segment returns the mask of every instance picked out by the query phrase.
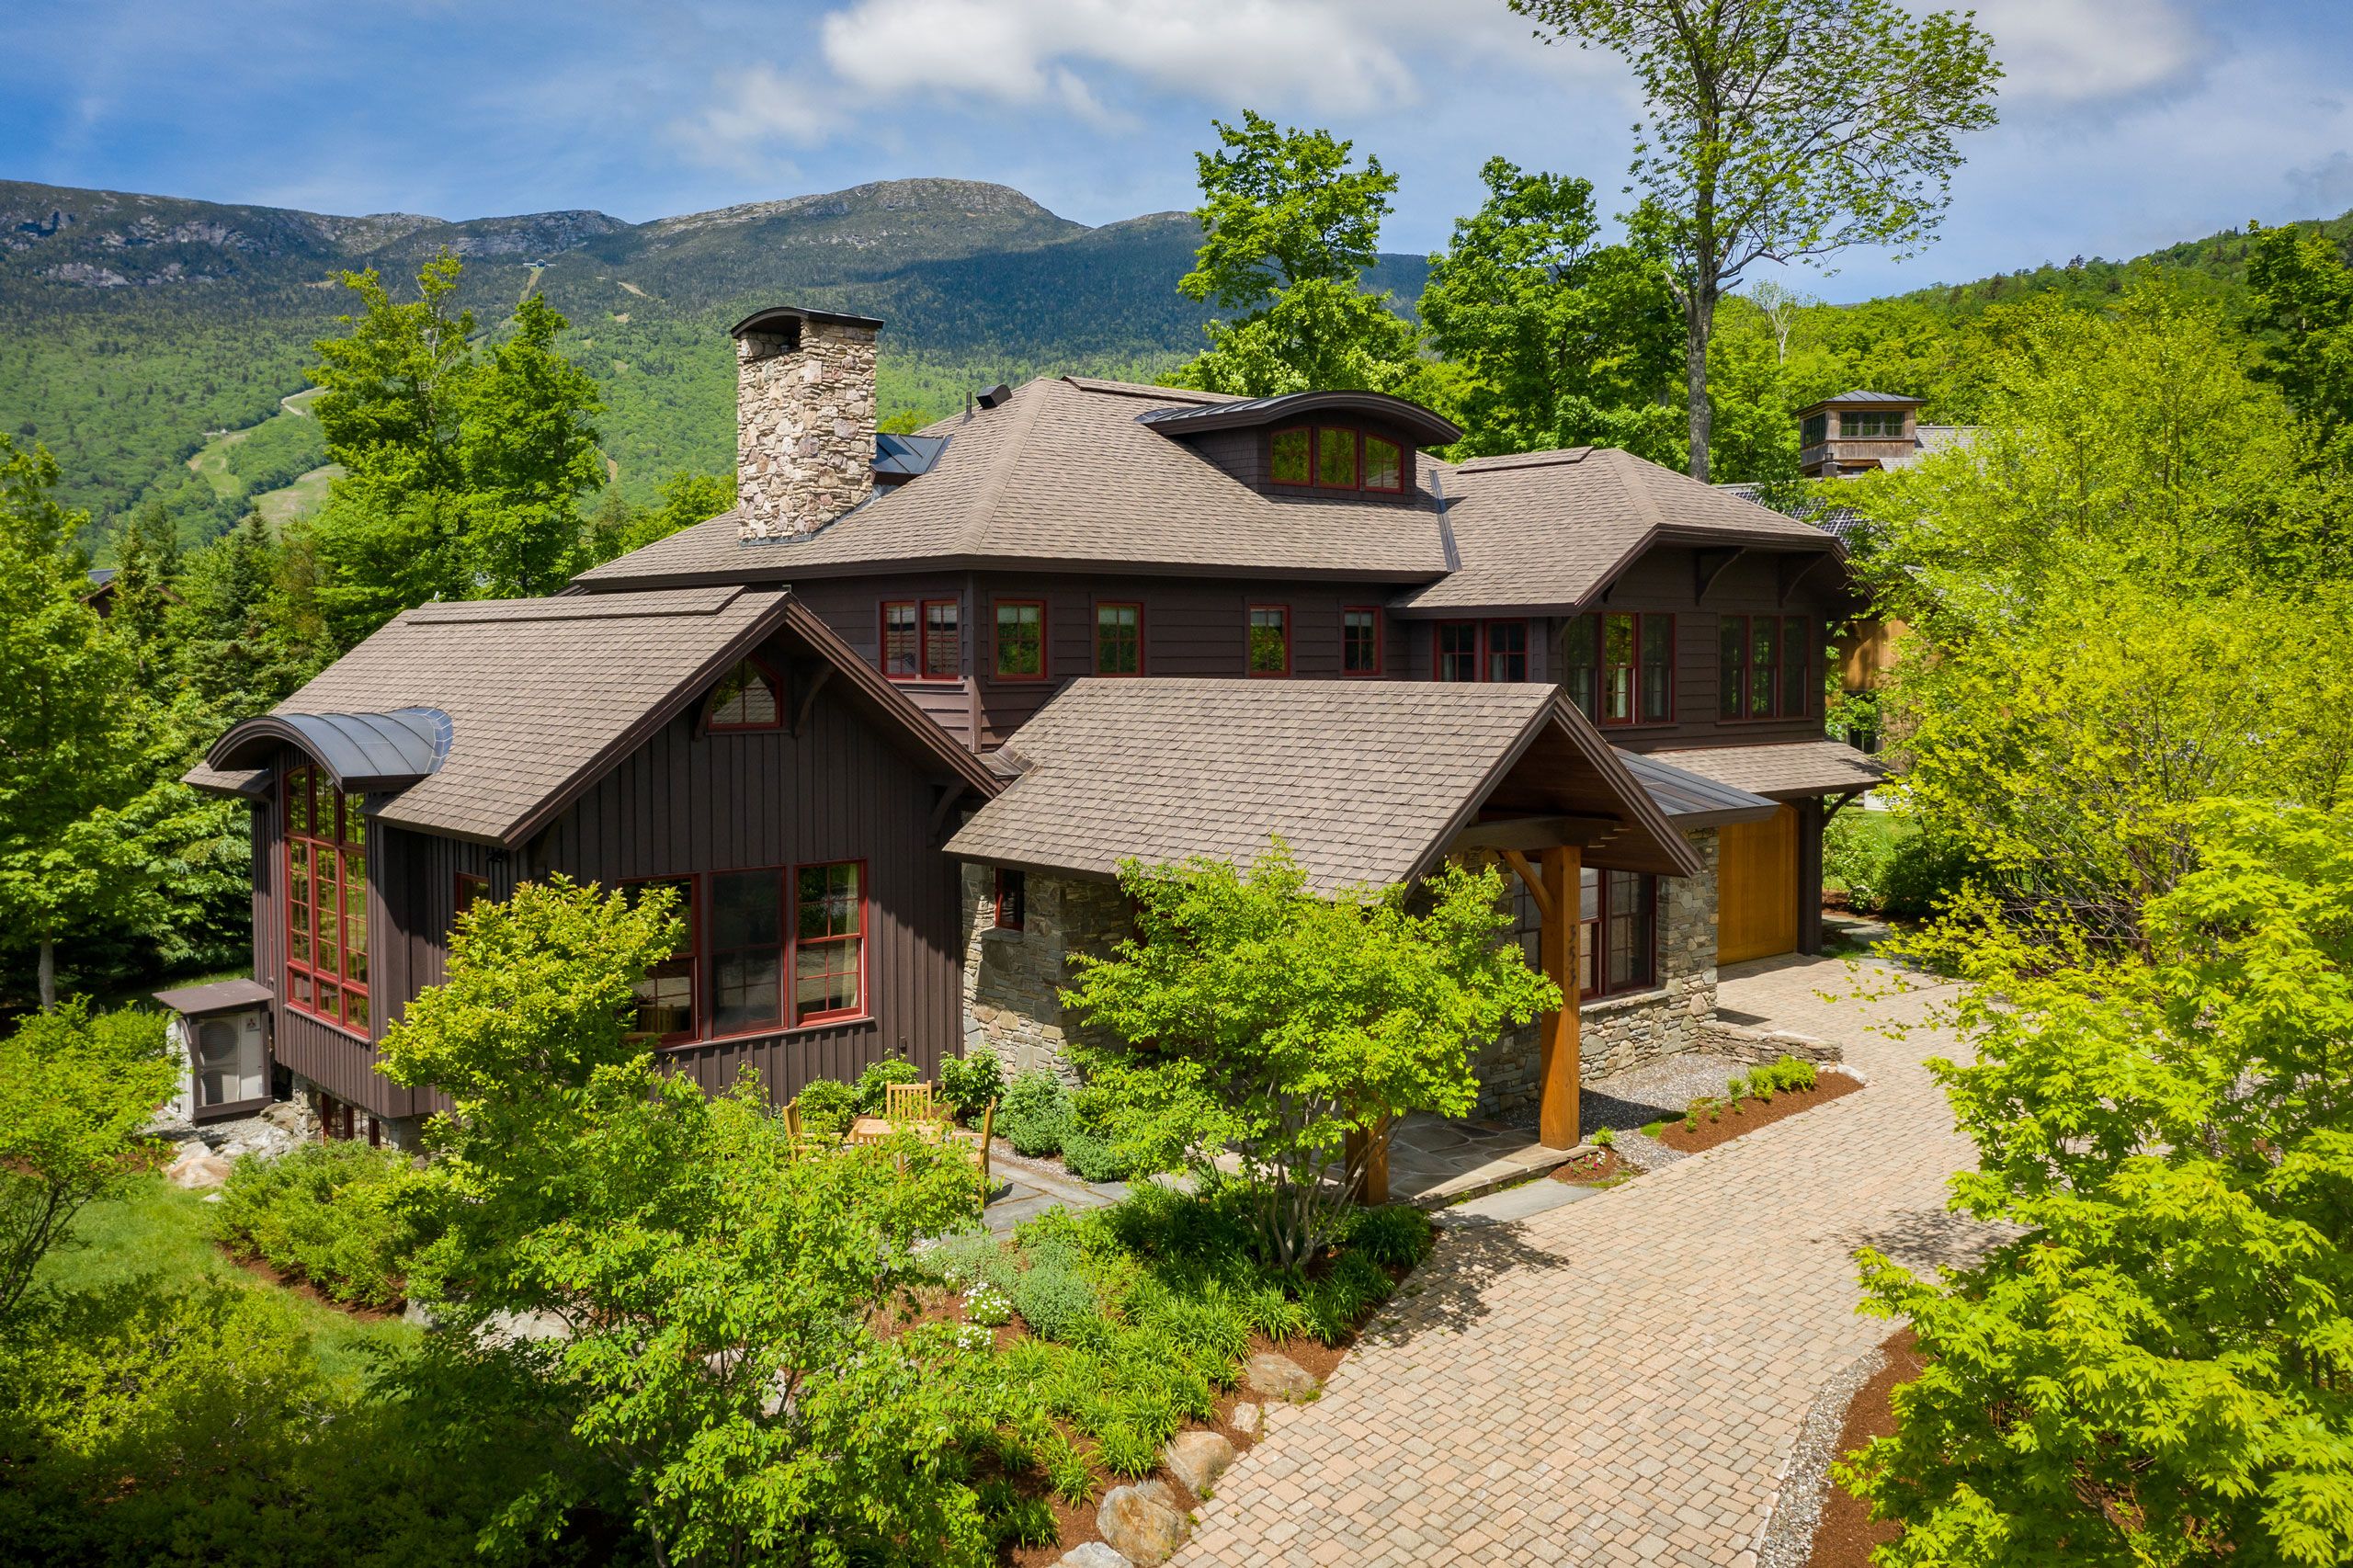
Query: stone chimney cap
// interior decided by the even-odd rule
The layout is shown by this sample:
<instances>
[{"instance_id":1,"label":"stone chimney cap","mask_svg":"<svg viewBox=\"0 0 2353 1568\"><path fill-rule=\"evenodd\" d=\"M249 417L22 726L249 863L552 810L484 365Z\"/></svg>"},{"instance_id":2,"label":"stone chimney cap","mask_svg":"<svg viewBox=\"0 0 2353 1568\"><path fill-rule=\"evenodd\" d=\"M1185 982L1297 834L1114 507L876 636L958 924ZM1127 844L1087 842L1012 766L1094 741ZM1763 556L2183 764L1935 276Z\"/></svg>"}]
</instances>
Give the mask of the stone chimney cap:
<instances>
[{"instance_id":1,"label":"stone chimney cap","mask_svg":"<svg viewBox=\"0 0 2353 1568\"><path fill-rule=\"evenodd\" d=\"M742 338L746 333L777 331L782 324L808 322L823 324L880 329L885 324L879 319L859 315L827 312L791 306L777 306L756 312L730 328L732 337Z\"/></svg>"}]
</instances>

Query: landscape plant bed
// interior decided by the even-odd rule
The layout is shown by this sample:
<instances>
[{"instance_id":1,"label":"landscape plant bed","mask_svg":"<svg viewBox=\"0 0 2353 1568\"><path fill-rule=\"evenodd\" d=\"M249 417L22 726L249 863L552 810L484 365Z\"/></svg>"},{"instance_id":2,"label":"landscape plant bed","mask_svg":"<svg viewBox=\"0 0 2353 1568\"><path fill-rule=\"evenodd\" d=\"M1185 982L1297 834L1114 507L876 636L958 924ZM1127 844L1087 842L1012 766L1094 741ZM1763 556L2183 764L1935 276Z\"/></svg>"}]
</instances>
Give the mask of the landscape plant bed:
<instances>
[{"instance_id":1,"label":"landscape plant bed","mask_svg":"<svg viewBox=\"0 0 2353 1568\"><path fill-rule=\"evenodd\" d=\"M1894 1426L1891 1394L1897 1385L1917 1379L1926 1365L1911 1326L1903 1326L1881 1344L1886 1363L1854 1396L1847 1409L1836 1450L1841 1458L1878 1437L1893 1435ZM1896 1522L1871 1520L1867 1506L1833 1480L1826 1483L1821 1514L1808 1560L1808 1568L1873 1568L1871 1554L1876 1547L1893 1541L1902 1531Z\"/></svg>"},{"instance_id":2,"label":"landscape plant bed","mask_svg":"<svg viewBox=\"0 0 2353 1568\"><path fill-rule=\"evenodd\" d=\"M1555 1167L1550 1174L1551 1179L1569 1185L1596 1186L1613 1186L1641 1173L1620 1158L1614 1148L1601 1148Z\"/></svg>"},{"instance_id":3,"label":"landscape plant bed","mask_svg":"<svg viewBox=\"0 0 2353 1568\"><path fill-rule=\"evenodd\" d=\"M1863 1082L1843 1072L1823 1073L1807 1086L1775 1088L1768 1099L1756 1095L1696 1099L1684 1117L1669 1119L1645 1126L1643 1132L1677 1153L1697 1153L1823 1104L1862 1090Z\"/></svg>"},{"instance_id":4,"label":"landscape plant bed","mask_svg":"<svg viewBox=\"0 0 2353 1568\"><path fill-rule=\"evenodd\" d=\"M322 1307L362 1323L375 1323L401 1317L406 1304L404 1297L385 1304L339 1301L313 1282L299 1269L280 1267L215 1237L212 1244L226 1262L259 1280L277 1287Z\"/></svg>"}]
</instances>

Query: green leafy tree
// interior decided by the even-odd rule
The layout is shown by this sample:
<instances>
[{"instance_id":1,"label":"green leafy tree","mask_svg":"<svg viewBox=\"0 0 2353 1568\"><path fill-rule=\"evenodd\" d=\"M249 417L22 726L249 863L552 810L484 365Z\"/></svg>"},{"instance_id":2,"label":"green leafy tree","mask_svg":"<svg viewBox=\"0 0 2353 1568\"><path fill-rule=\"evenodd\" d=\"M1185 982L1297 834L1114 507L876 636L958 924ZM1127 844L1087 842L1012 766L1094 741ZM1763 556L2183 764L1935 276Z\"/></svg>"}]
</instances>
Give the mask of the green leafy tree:
<instances>
[{"instance_id":1,"label":"green leafy tree","mask_svg":"<svg viewBox=\"0 0 2353 1568\"><path fill-rule=\"evenodd\" d=\"M179 657L178 684L202 710L203 722L190 727L216 734L243 719L264 712L292 693L324 661L325 651L302 627L298 602L280 579L288 567L289 550L274 538L259 513L249 513L236 528L191 555L169 618Z\"/></svg>"},{"instance_id":2,"label":"green leafy tree","mask_svg":"<svg viewBox=\"0 0 2353 1568\"><path fill-rule=\"evenodd\" d=\"M2184 812L2198 868L2149 906L2147 956L2053 965L2046 947L1980 917L1951 933L1970 980L1956 1017L1973 1062L1932 1062L1980 1167L1953 1178L1954 1210L2016 1227L1983 1261L1932 1284L1864 1252L1868 1310L1910 1320L1928 1360L1921 1377L1894 1393L1895 1430L1848 1459L1839 1476L1904 1532L1875 1555L1886 1566L2331 1564L2353 1555L2353 817L2255 801L2210 801Z\"/></svg>"},{"instance_id":3,"label":"green leafy tree","mask_svg":"<svg viewBox=\"0 0 2353 1568\"><path fill-rule=\"evenodd\" d=\"M2247 259L2248 279L2256 293L2254 323L2271 337L2259 373L2274 383L2313 430L2316 446L2338 465L2353 460L2353 267L2348 267L2344 248L2324 232L2297 225L2268 230L2250 224L2254 244Z\"/></svg>"},{"instance_id":4,"label":"green leafy tree","mask_svg":"<svg viewBox=\"0 0 2353 1568\"><path fill-rule=\"evenodd\" d=\"M1172 383L1256 396L1313 389L1400 391L1418 374L1417 335L1392 308L1386 296L1366 294L1358 279L1377 258L1378 233L1397 181L1373 156L1352 167L1352 144L1320 130L1283 129L1247 110L1239 127L1214 120L1222 150L1196 154L1204 204L1196 211L1205 234L1193 268L1178 281L1180 293L1242 315L1206 324L1210 349L1172 376Z\"/></svg>"},{"instance_id":5,"label":"green leafy tree","mask_svg":"<svg viewBox=\"0 0 2353 1568\"><path fill-rule=\"evenodd\" d=\"M1006 1391L986 1376L986 1358L943 1328L878 1337L870 1322L922 1272L912 1244L977 1221L981 1186L969 1159L915 1139L824 1158L799 1158L753 1077L714 1098L625 1032L634 984L679 938L666 892L638 904L557 881L470 912L454 937L448 980L414 1001L384 1043L384 1069L399 1083L438 1085L455 1104L427 1132L438 1158L419 1180L416 1210L435 1237L411 1268L411 1289L434 1302L441 1331L468 1345L494 1313L547 1314L566 1333L529 1362L534 1377L564 1403L574 1440L619 1479L658 1563L841 1562L983 1563L989 1556L974 1493L963 1481L972 1451L1007 1417ZM508 1520L523 1533L551 1528L566 1490L553 1475Z\"/></svg>"},{"instance_id":6,"label":"green leafy tree","mask_svg":"<svg viewBox=\"0 0 2353 1568\"><path fill-rule=\"evenodd\" d=\"M1301 1268L1331 1237L1354 1187L1342 1175L1347 1135L1377 1132L1392 1119L1415 1109L1464 1116L1476 1099L1472 1048L1560 1003L1559 991L1507 943L1501 877L1449 866L1414 901L1403 889L1316 897L1281 843L1246 872L1211 860L1156 868L1124 862L1120 881L1137 907L1138 935L1104 958L1077 958L1077 982L1062 994L1095 1034L1077 1044L1118 1140L1153 1168L1190 1153L1210 1180L1213 1157L1229 1150L1239 1157L1264 1256L1278 1268Z\"/></svg>"},{"instance_id":7,"label":"green leafy tree","mask_svg":"<svg viewBox=\"0 0 2353 1568\"><path fill-rule=\"evenodd\" d=\"M1670 399L1677 387L1682 335L1661 258L1631 245L1602 244L1589 181L1540 173L1528 174L1498 156L1481 170L1488 194L1477 213L1457 221L1448 251L1435 256L1418 312L1435 348L1469 369L1473 380L1453 401L1466 432L1462 453L1475 455L1585 444L1620 446L1654 460L1680 463L1683 422Z\"/></svg>"},{"instance_id":8,"label":"green leafy tree","mask_svg":"<svg viewBox=\"0 0 2353 1568\"><path fill-rule=\"evenodd\" d=\"M79 999L27 1017L0 1048L0 1324L7 1322L26 1301L40 1260L68 1240L74 1218L88 1203L117 1189L129 1176L128 1164L142 1129L175 1091L179 1065L155 1014L124 1011L93 1017Z\"/></svg>"},{"instance_id":9,"label":"green leafy tree","mask_svg":"<svg viewBox=\"0 0 2353 1568\"><path fill-rule=\"evenodd\" d=\"M704 473L680 470L657 486L657 504L651 508L632 507L613 492L590 523L590 552L598 562L614 559L724 513L735 505L735 479L732 473Z\"/></svg>"},{"instance_id":10,"label":"green leafy tree","mask_svg":"<svg viewBox=\"0 0 2353 1568\"><path fill-rule=\"evenodd\" d=\"M1706 481L1712 444L1709 346L1719 300L1754 263L1825 258L1858 244L1915 249L1933 234L1948 199L1949 176L1961 161L1956 137L1994 124L1993 90L2000 73L1986 36L1965 13L1915 14L1893 0L1511 0L1545 34L1612 50L1631 64L1646 101L1631 174L1643 194L1633 226L1665 251L1684 323L1690 473Z\"/></svg>"},{"instance_id":11,"label":"green leafy tree","mask_svg":"<svg viewBox=\"0 0 2353 1568\"><path fill-rule=\"evenodd\" d=\"M111 584L109 629L132 653L135 674L142 690L160 697L156 683L166 675L172 660L167 620L171 586L180 572L181 562L176 527L159 504L151 502L142 506L119 525L116 535L117 571Z\"/></svg>"}]
</instances>

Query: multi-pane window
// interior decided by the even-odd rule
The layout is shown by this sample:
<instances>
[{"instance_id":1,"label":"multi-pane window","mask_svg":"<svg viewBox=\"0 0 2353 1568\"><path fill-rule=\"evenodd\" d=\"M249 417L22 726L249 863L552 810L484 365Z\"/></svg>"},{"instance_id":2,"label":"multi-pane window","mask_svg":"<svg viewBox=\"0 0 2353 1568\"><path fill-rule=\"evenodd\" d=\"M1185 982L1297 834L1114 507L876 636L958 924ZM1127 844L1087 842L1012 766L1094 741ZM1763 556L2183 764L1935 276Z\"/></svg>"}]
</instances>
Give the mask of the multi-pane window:
<instances>
[{"instance_id":1,"label":"multi-pane window","mask_svg":"<svg viewBox=\"0 0 2353 1568\"><path fill-rule=\"evenodd\" d=\"M793 1008L796 1024L857 1015L863 1007L865 914L862 862L800 867L794 879Z\"/></svg>"},{"instance_id":2,"label":"multi-pane window","mask_svg":"<svg viewBox=\"0 0 2353 1568\"><path fill-rule=\"evenodd\" d=\"M1904 432L1904 415L1899 412L1861 413L1847 411L1840 415L1841 436L1847 438L1900 438Z\"/></svg>"},{"instance_id":3,"label":"multi-pane window","mask_svg":"<svg viewBox=\"0 0 2353 1568\"><path fill-rule=\"evenodd\" d=\"M1047 671L1045 634L1045 606L1039 600L1000 600L995 607L995 626L994 672L998 678L1022 680L1045 678Z\"/></svg>"},{"instance_id":4,"label":"multi-pane window","mask_svg":"<svg viewBox=\"0 0 2353 1568\"><path fill-rule=\"evenodd\" d=\"M1381 614L1377 608L1358 607L1343 609L1342 671L1346 676L1377 676L1381 673Z\"/></svg>"},{"instance_id":5,"label":"multi-pane window","mask_svg":"<svg viewBox=\"0 0 2353 1568\"><path fill-rule=\"evenodd\" d=\"M722 1036L779 1024L784 950L781 878L775 869L717 873L709 877L708 932L710 1022L713 1032Z\"/></svg>"},{"instance_id":6,"label":"multi-pane window","mask_svg":"<svg viewBox=\"0 0 2353 1568\"><path fill-rule=\"evenodd\" d=\"M1248 610L1247 674L1252 676L1288 676L1290 673L1290 610L1284 606L1251 606Z\"/></svg>"},{"instance_id":7,"label":"multi-pane window","mask_svg":"<svg viewBox=\"0 0 2353 1568\"><path fill-rule=\"evenodd\" d=\"M954 679L960 673L960 608L957 599L886 601L881 608L882 669L885 675L896 679Z\"/></svg>"},{"instance_id":8,"label":"multi-pane window","mask_svg":"<svg viewBox=\"0 0 2353 1568\"><path fill-rule=\"evenodd\" d=\"M1433 671L1436 680L1457 682L1517 682L1528 679L1528 626L1523 620L1439 622L1435 629Z\"/></svg>"},{"instance_id":9,"label":"multi-pane window","mask_svg":"<svg viewBox=\"0 0 2353 1568\"><path fill-rule=\"evenodd\" d=\"M1802 716L1812 710L1812 621L1804 616L1726 616L1720 622L1720 716L1727 720Z\"/></svg>"},{"instance_id":10,"label":"multi-pane window","mask_svg":"<svg viewBox=\"0 0 2353 1568\"><path fill-rule=\"evenodd\" d=\"M1828 415L1824 414L1814 414L1805 418L1802 425L1802 445L1808 447L1821 445L1826 441L1828 429Z\"/></svg>"},{"instance_id":11,"label":"multi-pane window","mask_svg":"<svg viewBox=\"0 0 2353 1568\"><path fill-rule=\"evenodd\" d=\"M458 873L455 880L453 910L456 915L461 916L477 904L489 902L490 885L488 879L480 875Z\"/></svg>"},{"instance_id":12,"label":"multi-pane window","mask_svg":"<svg viewBox=\"0 0 2353 1568\"><path fill-rule=\"evenodd\" d=\"M676 877L624 883L621 890L633 900L653 890L667 890L676 895L668 912L681 923L680 945L670 958L651 967L646 977L636 983L631 1032L666 1041L693 1038L697 1032L697 918L694 878Z\"/></svg>"},{"instance_id":13,"label":"multi-pane window","mask_svg":"<svg viewBox=\"0 0 2353 1568\"><path fill-rule=\"evenodd\" d=\"M1588 998L1645 988L1655 982L1657 878L1647 874L1589 869L1581 870L1579 942L1580 994Z\"/></svg>"},{"instance_id":14,"label":"multi-pane window","mask_svg":"<svg viewBox=\"0 0 2353 1568\"><path fill-rule=\"evenodd\" d=\"M1404 474L1404 449L1398 443L1346 426L1294 427L1274 432L1269 439L1269 476L1274 484L1402 494Z\"/></svg>"},{"instance_id":15,"label":"multi-pane window","mask_svg":"<svg viewBox=\"0 0 2353 1568\"><path fill-rule=\"evenodd\" d=\"M340 793L320 769L305 766L289 769L283 779L288 910L287 1002L290 1006L365 1034L370 1026L364 797Z\"/></svg>"},{"instance_id":16,"label":"multi-pane window","mask_svg":"<svg viewBox=\"0 0 2353 1568\"><path fill-rule=\"evenodd\" d=\"M1019 869L999 868L995 873L994 924L996 928L1016 931L1026 928L1026 873Z\"/></svg>"},{"instance_id":17,"label":"multi-pane window","mask_svg":"<svg viewBox=\"0 0 2353 1568\"><path fill-rule=\"evenodd\" d=\"M1096 674L1102 676L1135 676L1142 673L1142 608L1139 603L1098 603L1096 608Z\"/></svg>"},{"instance_id":18,"label":"multi-pane window","mask_svg":"<svg viewBox=\"0 0 2353 1568\"><path fill-rule=\"evenodd\" d=\"M1596 722L1606 725L1664 722L1673 720L1674 618L1670 615L1610 613L1584 615L1569 623L1563 643L1565 681L1573 700Z\"/></svg>"},{"instance_id":19,"label":"multi-pane window","mask_svg":"<svg viewBox=\"0 0 2353 1568\"><path fill-rule=\"evenodd\" d=\"M773 676L756 661L745 660L738 664L713 691L710 727L714 730L750 730L777 728L782 720L779 688Z\"/></svg>"}]
</instances>

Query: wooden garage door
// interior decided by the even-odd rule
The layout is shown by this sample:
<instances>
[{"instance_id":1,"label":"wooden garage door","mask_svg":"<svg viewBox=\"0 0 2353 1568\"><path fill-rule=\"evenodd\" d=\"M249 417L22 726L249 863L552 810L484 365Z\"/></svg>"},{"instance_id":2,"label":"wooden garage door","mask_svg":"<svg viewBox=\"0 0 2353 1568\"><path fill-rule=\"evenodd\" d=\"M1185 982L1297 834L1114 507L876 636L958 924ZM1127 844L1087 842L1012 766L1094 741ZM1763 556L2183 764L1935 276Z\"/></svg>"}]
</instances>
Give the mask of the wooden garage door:
<instances>
[{"instance_id":1,"label":"wooden garage door","mask_svg":"<svg viewBox=\"0 0 2353 1568\"><path fill-rule=\"evenodd\" d=\"M1730 963L1795 950L1798 938L1799 816L1795 807L1783 804L1774 817L1755 823L1727 824L1720 830L1718 878L1718 963Z\"/></svg>"}]
</instances>

